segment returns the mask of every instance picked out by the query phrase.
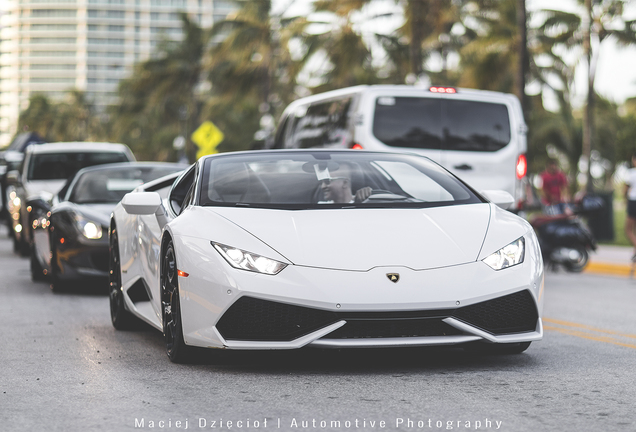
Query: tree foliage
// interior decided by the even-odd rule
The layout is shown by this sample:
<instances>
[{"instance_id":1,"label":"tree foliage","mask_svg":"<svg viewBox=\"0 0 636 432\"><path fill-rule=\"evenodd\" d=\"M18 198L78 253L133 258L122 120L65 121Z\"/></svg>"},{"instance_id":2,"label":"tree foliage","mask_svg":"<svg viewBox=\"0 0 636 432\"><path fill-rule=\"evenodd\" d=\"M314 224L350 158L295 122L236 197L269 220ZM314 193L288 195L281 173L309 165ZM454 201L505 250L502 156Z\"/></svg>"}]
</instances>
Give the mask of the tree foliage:
<instances>
[{"instance_id":1,"label":"tree foliage","mask_svg":"<svg viewBox=\"0 0 636 432\"><path fill-rule=\"evenodd\" d=\"M370 22L378 17L372 13L379 0L316 1L312 3L315 14L293 17L272 14L272 0L237 0L240 9L205 31L182 15L183 39L177 42L162 41L152 58L136 65L133 75L119 84L120 103L107 113L98 113L79 91L71 93L67 100L54 103L42 96L32 96L29 107L21 114L19 128L36 131L50 141L98 139L123 142L131 146L140 159L174 160L179 156L172 146L175 137L182 135L187 138L206 119L213 122L226 134L219 151L243 150L257 146L269 137L284 107L298 96L359 84L389 83L399 84L415 77L427 77L432 84L451 85L513 93L520 74L519 49L521 38L517 9L525 2L516 0L381 0L401 9L404 24L390 33L376 24L370 34L360 33L360 17L365 15ZM528 116L530 169L537 172L542 169L548 148L563 155L575 179L582 150L582 114L574 107L574 72L581 62L585 35L582 29L585 21L582 12L540 11L540 24L528 28L529 73L524 78L540 93L532 97ZM610 164L609 170L632 154L636 121L636 103L626 104L619 116L619 106L598 97L593 113L595 156ZM594 34L598 41L593 50L601 49L603 41L612 38L621 46L636 44L636 21L624 20L624 1L602 0L593 8ZM542 101L548 96L557 103L555 111L546 110ZM189 142L188 155L193 160L196 149ZM377 65L377 52L382 52L385 64Z\"/></svg>"},{"instance_id":2,"label":"tree foliage","mask_svg":"<svg viewBox=\"0 0 636 432\"><path fill-rule=\"evenodd\" d=\"M35 131L48 142L72 141L97 141L106 139L108 125L105 118L96 114L95 107L87 101L84 93L76 90L70 90L62 101L55 103L50 101L48 97L38 94L31 97L28 108L21 113L18 123L18 131Z\"/></svg>"},{"instance_id":3,"label":"tree foliage","mask_svg":"<svg viewBox=\"0 0 636 432\"><path fill-rule=\"evenodd\" d=\"M173 146L174 138L180 135L189 135L196 123L202 103L195 92L202 72L201 65L202 54L207 41L203 30L182 14L181 18L183 25L183 40L179 42L162 41L152 59L137 65L131 77L120 82L119 89L120 103L110 111L113 140L129 144L140 159L174 160L177 156ZM196 151L190 146L188 150L191 155Z\"/></svg>"}]
</instances>

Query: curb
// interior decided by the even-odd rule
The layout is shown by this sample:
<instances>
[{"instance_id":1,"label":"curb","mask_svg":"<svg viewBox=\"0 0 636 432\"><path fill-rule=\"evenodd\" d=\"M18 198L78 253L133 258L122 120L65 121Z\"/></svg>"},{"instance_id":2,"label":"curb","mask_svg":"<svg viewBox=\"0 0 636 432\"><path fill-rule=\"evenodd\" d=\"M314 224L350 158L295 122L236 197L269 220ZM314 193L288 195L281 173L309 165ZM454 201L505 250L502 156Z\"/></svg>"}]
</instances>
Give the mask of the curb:
<instances>
[{"instance_id":1,"label":"curb","mask_svg":"<svg viewBox=\"0 0 636 432\"><path fill-rule=\"evenodd\" d=\"M587 273L609 275L627 277L632 277L632 265L626 264L621 264L598 262L589 262L585 268L583 272Z\"/></svg>"}]
</instances>

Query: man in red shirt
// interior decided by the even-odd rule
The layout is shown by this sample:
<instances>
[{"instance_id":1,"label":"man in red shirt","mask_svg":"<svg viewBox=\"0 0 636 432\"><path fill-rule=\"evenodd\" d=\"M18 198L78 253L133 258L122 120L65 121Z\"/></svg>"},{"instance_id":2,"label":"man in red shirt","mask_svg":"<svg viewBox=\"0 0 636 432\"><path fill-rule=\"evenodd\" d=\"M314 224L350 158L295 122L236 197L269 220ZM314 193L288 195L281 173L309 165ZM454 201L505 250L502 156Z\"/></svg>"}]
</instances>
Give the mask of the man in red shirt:
<instances>
[{"instance_id":1,"label":"man in red shirt","mask_svg":"<svg viewBox=\"0 0 636 432\"><path fill-rule=\"evenodd\" d=\"M546 170L539 175L542 181L542 197L545 205L553 205L562 203L568 200L568 189L567 191L568 182L567 178L563 172L559 170L557 160L551 159L547 162Z\"/></svg>"}]
</instances>

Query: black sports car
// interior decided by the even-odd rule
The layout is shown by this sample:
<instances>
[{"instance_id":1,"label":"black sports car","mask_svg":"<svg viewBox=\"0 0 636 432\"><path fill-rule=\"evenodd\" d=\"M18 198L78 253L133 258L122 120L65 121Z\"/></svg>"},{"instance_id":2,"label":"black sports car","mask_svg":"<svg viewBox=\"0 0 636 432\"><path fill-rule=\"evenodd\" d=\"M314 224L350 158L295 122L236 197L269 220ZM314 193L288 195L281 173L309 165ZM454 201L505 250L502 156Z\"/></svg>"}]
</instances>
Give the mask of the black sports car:
<instances>
[{"instance_id":1,"label":"black sports car","mask_svg":"<svg viewBox=\"0 0 636 432\"><path fill-rule=\"evenodd\" d=\"M31 273L33 281L50 279L53 291L61 291L69 281L84 278L99 278L107 281L109 264L109 252L108 231L110 216L114 208L124 195L142 184L167 175L178 174L188 166L180 164L138 162L102 165L86 168L77 172L50 202L38 199L27 202L33 241L31 247Z\"/></svg>"}]
</instances>

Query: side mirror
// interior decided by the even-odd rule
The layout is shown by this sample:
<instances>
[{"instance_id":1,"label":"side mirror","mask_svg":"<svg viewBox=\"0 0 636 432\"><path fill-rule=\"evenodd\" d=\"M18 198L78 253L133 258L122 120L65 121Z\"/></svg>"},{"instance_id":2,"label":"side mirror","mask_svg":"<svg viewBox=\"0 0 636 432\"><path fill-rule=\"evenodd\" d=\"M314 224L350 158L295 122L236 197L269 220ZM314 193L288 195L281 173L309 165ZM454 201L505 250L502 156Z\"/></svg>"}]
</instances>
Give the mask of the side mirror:
<instances>
[{"instance_id":1,"label":"side mirror","mask_svg":"<svg viewBox=\"0 0 636 432\"><path fill-rule=\"evenodd\" d=\"M23 161L24 157L24 153L15 151L6 151L4 154L4 158L7 163L15 164L19 164Z\"/></svg>"},{"instance_id":2,"label":"side mirror","mask_svg":"<svg viewBox=\"0 0 636 432\"><path fill-rule=\"evenodd\" d=\"M7 182L11 184L14 184L18 182L20 175L19 171L17 170L12 170L8 172L7 171L6 178Z\"/></svg>"},{"instance_id":3,"label":"side mirror","mask_svg":"<svg viewBox=\"0 0 636 432\"><path fill-rule=\"evenodd\" d=\"M145 215L154 214L162 204L160 195L156 192L132 192L125 195L122 200L121 203L127 213L135 215Z\"/></svg>"},{"instance_id":4,"label":"side mirror","mask_svg":"<svg viewBox=\"0 0 636 432\"><path fill-rule=\"evenodd\" d=\"M506 210L514 203L514 199L512 195L506 191L500 190L484 190L479 192L488 200L498 206Z\"/></svg>"}]
</instances>

